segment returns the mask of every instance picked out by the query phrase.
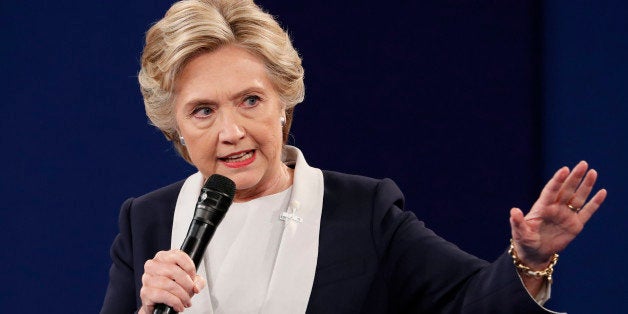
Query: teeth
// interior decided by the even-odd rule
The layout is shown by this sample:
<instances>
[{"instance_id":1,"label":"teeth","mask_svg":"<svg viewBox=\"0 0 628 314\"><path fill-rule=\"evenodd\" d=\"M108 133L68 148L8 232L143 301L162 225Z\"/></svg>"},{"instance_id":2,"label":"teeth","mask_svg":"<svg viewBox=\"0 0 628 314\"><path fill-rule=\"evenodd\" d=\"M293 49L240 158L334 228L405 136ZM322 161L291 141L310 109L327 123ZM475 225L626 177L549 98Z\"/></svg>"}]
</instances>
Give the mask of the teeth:
<instances>
[{"instance_id":1,"label":"teeth","mask_svg":"<svg viewBox=\"0 0 628 314\"><path fill-rule=\"evenodd\" d=\"M241 154L228 157L226 158L231 159L236 159L241 157L245 155L246 154L248 153L246 152L242 152Z\"/></svg>"},{"instance_id":2,"label":"teeth","mask_svg":"<svg viewBox=\"0 0 628 314\"><path fill-rule=\"evenodd\" d=\"M248 159L252 157L252 151L248 151L250 152L244 152L240 154L233 156L232 156L225 158L226 160L231 161L240 161Z\"/></svg>"}]
</instances>

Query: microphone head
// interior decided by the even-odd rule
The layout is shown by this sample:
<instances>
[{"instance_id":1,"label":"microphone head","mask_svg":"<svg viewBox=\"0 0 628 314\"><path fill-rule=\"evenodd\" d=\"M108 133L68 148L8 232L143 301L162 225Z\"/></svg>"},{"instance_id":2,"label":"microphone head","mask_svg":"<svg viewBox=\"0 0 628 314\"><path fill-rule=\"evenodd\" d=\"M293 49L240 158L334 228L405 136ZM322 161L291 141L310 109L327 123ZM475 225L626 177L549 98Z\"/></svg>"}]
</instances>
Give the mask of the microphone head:
<instances>
[{"instance_id":1,"label":"microphone head","mask_svg":"<svg viewBox=\"0 0 628 314\"><path fill-rule=\"evenodd\" d=\"M203 189L208 189L220 192L226 195L232 200L235 195L235 183L230 179L224 176L217 174L213 174L208 178L203 187Z\"/></svg>"}]
</instances>

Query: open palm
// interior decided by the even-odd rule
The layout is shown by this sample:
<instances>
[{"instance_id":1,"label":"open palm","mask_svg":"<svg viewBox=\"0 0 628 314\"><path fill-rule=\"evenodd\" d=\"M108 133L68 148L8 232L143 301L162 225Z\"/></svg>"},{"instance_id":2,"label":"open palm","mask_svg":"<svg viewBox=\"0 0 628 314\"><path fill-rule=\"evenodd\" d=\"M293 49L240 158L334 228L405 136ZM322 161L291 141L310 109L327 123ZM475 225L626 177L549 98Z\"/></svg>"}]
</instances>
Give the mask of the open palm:
<instances>
[{"instance_id":1,"label":"open palm","mask_svg":"<svg viewBox=\"0 0 628 314\"><path fill-rule=\"evenodd\" d=\"M524 216L522 211L517 208L513 208L510 213L510 221L513 240L520 259L527 265L533 268L544 268L553 254L562 251L581 231L585 224L601 205L606 197L607 193L605 189L601 189L587 202L589 196L597 179L597 172L592 169L588 171L588 164L584 161L580 161L571 171L566 167L559 169L545 186L539 197L530 210L528 214Z\"/></svg>"}]
</instances>

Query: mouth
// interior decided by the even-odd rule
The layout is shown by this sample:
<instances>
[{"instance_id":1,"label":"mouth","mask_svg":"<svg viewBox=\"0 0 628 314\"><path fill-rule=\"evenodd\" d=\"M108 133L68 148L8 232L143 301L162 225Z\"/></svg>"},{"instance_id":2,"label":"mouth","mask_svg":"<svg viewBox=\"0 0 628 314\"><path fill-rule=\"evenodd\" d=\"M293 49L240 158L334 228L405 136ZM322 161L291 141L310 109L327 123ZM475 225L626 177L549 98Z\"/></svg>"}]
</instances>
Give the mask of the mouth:
<instances>
[{"instance_id":1,"label":"mouth","mask_svg":"<svg viewBox=\"0 0 628 314\"><path fill-rule=\"evenodd\" d=\"M255 154L256 150L247 150L249 151L244 151L233 153L223 157L217 158L224 164L228 167L233 168L238 168L243 167L251 163L255 160Z\"/></svg>"}]
</instances>

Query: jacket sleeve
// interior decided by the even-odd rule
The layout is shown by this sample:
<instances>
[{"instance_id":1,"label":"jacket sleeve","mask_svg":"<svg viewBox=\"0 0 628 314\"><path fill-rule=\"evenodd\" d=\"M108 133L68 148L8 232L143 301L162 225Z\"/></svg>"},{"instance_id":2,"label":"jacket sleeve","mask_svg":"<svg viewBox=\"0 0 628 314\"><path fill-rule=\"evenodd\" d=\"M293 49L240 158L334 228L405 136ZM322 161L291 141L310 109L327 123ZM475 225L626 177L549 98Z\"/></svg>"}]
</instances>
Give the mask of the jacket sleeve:
<instances>
[{"instance_id":1,"label":"jacket sleeve","mask_svg":"<svg viewBox=\"0 0 628 314\"><path fill-rule=\"evenodd\" d=\"M391 296L390 312L401 313L463 313L467 314L514 313L550 313L535 302L526 291L508 255L504 254L491 264L466 253L438 236L424 225L412 212L403 210L403 196L395 184L387 179L380 182L374 197L372 219L375 245L388 281Z\"/></svg>"},{"instance_id":2,"label":"jacket sleeve","mask_svg":"<svg viewBox=\"0 0 628 314\"><path fill-rule=\"evenodd\" d=\"M100 314L113 314L134 313L138 307L136 303L136 290L134 278L132 240L132 236L130 224L130 211L134 199L126 199L122 206L119 217L119 233L116 237L111 247L110 252L112 263L109 273L109 283Z\"/></svg>"}]
</instances>

